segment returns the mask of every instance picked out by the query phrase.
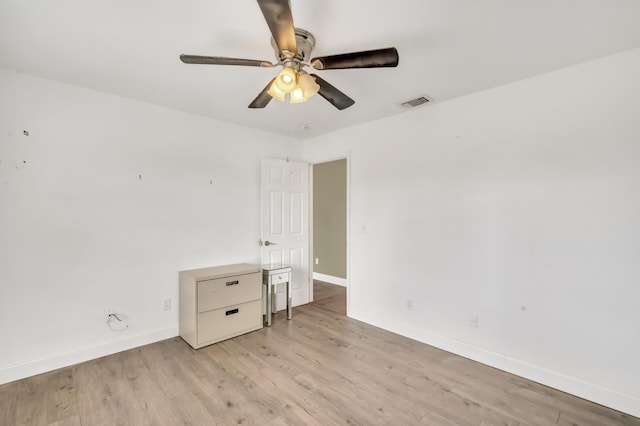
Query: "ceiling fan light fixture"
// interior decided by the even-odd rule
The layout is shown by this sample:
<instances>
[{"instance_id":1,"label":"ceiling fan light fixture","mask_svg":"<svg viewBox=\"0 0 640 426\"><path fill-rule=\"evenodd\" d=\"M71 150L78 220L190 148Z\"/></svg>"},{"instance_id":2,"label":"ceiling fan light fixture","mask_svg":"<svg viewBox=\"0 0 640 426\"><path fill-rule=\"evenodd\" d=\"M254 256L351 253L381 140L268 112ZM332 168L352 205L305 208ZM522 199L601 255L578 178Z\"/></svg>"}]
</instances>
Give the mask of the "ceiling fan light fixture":
<instances>
[{"instance_id":1,"label":"ceiling fan light fixture","mask_svg":"<svg viewBox=\"0 0 640 426\"><path fill-rule=\"evenodd\" d=\"M267 93L274 98L284 102L288 99L290 103L300 103L305 102L319 91L320 87L316 82L315 79L303 71L299 71L285 66L271 85Z\"/></svg>"}]
</instances>

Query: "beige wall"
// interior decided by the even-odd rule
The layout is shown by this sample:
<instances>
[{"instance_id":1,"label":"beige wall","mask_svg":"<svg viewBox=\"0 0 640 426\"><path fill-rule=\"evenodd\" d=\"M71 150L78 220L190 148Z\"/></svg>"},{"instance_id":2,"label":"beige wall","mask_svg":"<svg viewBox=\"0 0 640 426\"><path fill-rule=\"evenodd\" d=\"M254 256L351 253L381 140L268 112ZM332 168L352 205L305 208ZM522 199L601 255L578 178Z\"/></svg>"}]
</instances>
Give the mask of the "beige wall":
<instances>
[{"instance_id":1,"label":"beige wall","mask_svg":"<svg viewBox=\"0 0 640 426\"><path fill-rule=\"evenodd\" d=\"M344 159L313 165L313 241L314 272L346 279L346 160ZM318 259L318 265L315 264L315 259Z\"/></svg>"}]
</instances>

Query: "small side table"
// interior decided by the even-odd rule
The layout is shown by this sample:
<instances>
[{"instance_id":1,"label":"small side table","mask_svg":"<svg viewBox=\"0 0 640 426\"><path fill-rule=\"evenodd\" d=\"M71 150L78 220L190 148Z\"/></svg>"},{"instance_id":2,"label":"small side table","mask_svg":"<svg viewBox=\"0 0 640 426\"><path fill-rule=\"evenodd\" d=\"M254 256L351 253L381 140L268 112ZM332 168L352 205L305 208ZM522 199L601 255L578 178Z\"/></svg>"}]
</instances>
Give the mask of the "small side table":
<instances>
[{"instance_id":1,"label":"small side table","mask_svg":"<svg viewBox=\"0 0 640 426\"><path fill-rule=\"evenodd\" d=\"M262 265L263 273L263 285L266 286L266 308L265 306L266 326L272 326L272 314L276 312L276 286L282 283L286 283L286 293L287 315L288 320L292 319L292 300L291 277L291 267L280 263Z\"/></svg>"}]
</instances>

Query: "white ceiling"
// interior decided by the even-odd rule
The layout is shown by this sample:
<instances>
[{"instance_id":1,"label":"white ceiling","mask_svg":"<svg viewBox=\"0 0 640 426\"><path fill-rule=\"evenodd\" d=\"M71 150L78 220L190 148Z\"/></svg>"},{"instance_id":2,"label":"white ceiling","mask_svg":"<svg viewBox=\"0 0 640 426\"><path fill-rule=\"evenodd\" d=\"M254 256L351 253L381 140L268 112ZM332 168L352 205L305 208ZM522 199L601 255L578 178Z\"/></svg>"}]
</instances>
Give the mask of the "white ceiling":
<instances>
[{"instance_id":1,"label":"white ceiling","mask_svg":"<svg viewBox=\"0 0 640 426\"><path fill-rule=\"evenodd\" d=\"M216 1L212 0L157 1L153 0L0 0L0 67L10 69L296 138L308 138L344 127L408 111L400 103L425 94L435 102L442 101L640 46L640 0L323 0L291 0L295 26L309 30L317 39L312 56L317 56L396 46L401 60L398 68L318 71L322 77L357 101L354 106L340 112L318 95L305 104L288 105L274 100L262 111L246 107L276 73L278 69L184 64L178 60L181 53L269 60L275 62L269 31L255 0Z\"/></svg>"}]
</instances>

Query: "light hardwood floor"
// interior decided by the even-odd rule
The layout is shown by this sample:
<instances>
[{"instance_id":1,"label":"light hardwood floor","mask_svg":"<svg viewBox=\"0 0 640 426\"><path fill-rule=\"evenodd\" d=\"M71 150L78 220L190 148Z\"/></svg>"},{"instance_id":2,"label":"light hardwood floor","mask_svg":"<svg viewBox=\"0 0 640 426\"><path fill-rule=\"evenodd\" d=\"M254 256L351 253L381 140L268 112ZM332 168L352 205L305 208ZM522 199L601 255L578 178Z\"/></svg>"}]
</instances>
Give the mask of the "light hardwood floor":
<instances>
[{"instance_id":1,"label":"light hardwood floor","mask_svg":"<svg viewBox=\"0 0 640 426\"><path fill-rule=\"evenodd\" d=\"M314 305L341 315L346 315L346 287L336 285L317 280L314 280L314 294L313 301Z\"/></svg>"},{"instance_id":2,"label":"light hardwood floor","mask_svg":"<svg viewBox=\"0 0 640 426\"><path fill-rule=\"evenodd\" d=\"M282 311L275 316L273 326L195 351L178 337L0 386L0 425L208 425L221 424L286 425L380 424L403 425L640 425L640 420L489 367L348 318L315 304L294 308L293 320L287 322Z\"/></svg>"}]
</instances>

